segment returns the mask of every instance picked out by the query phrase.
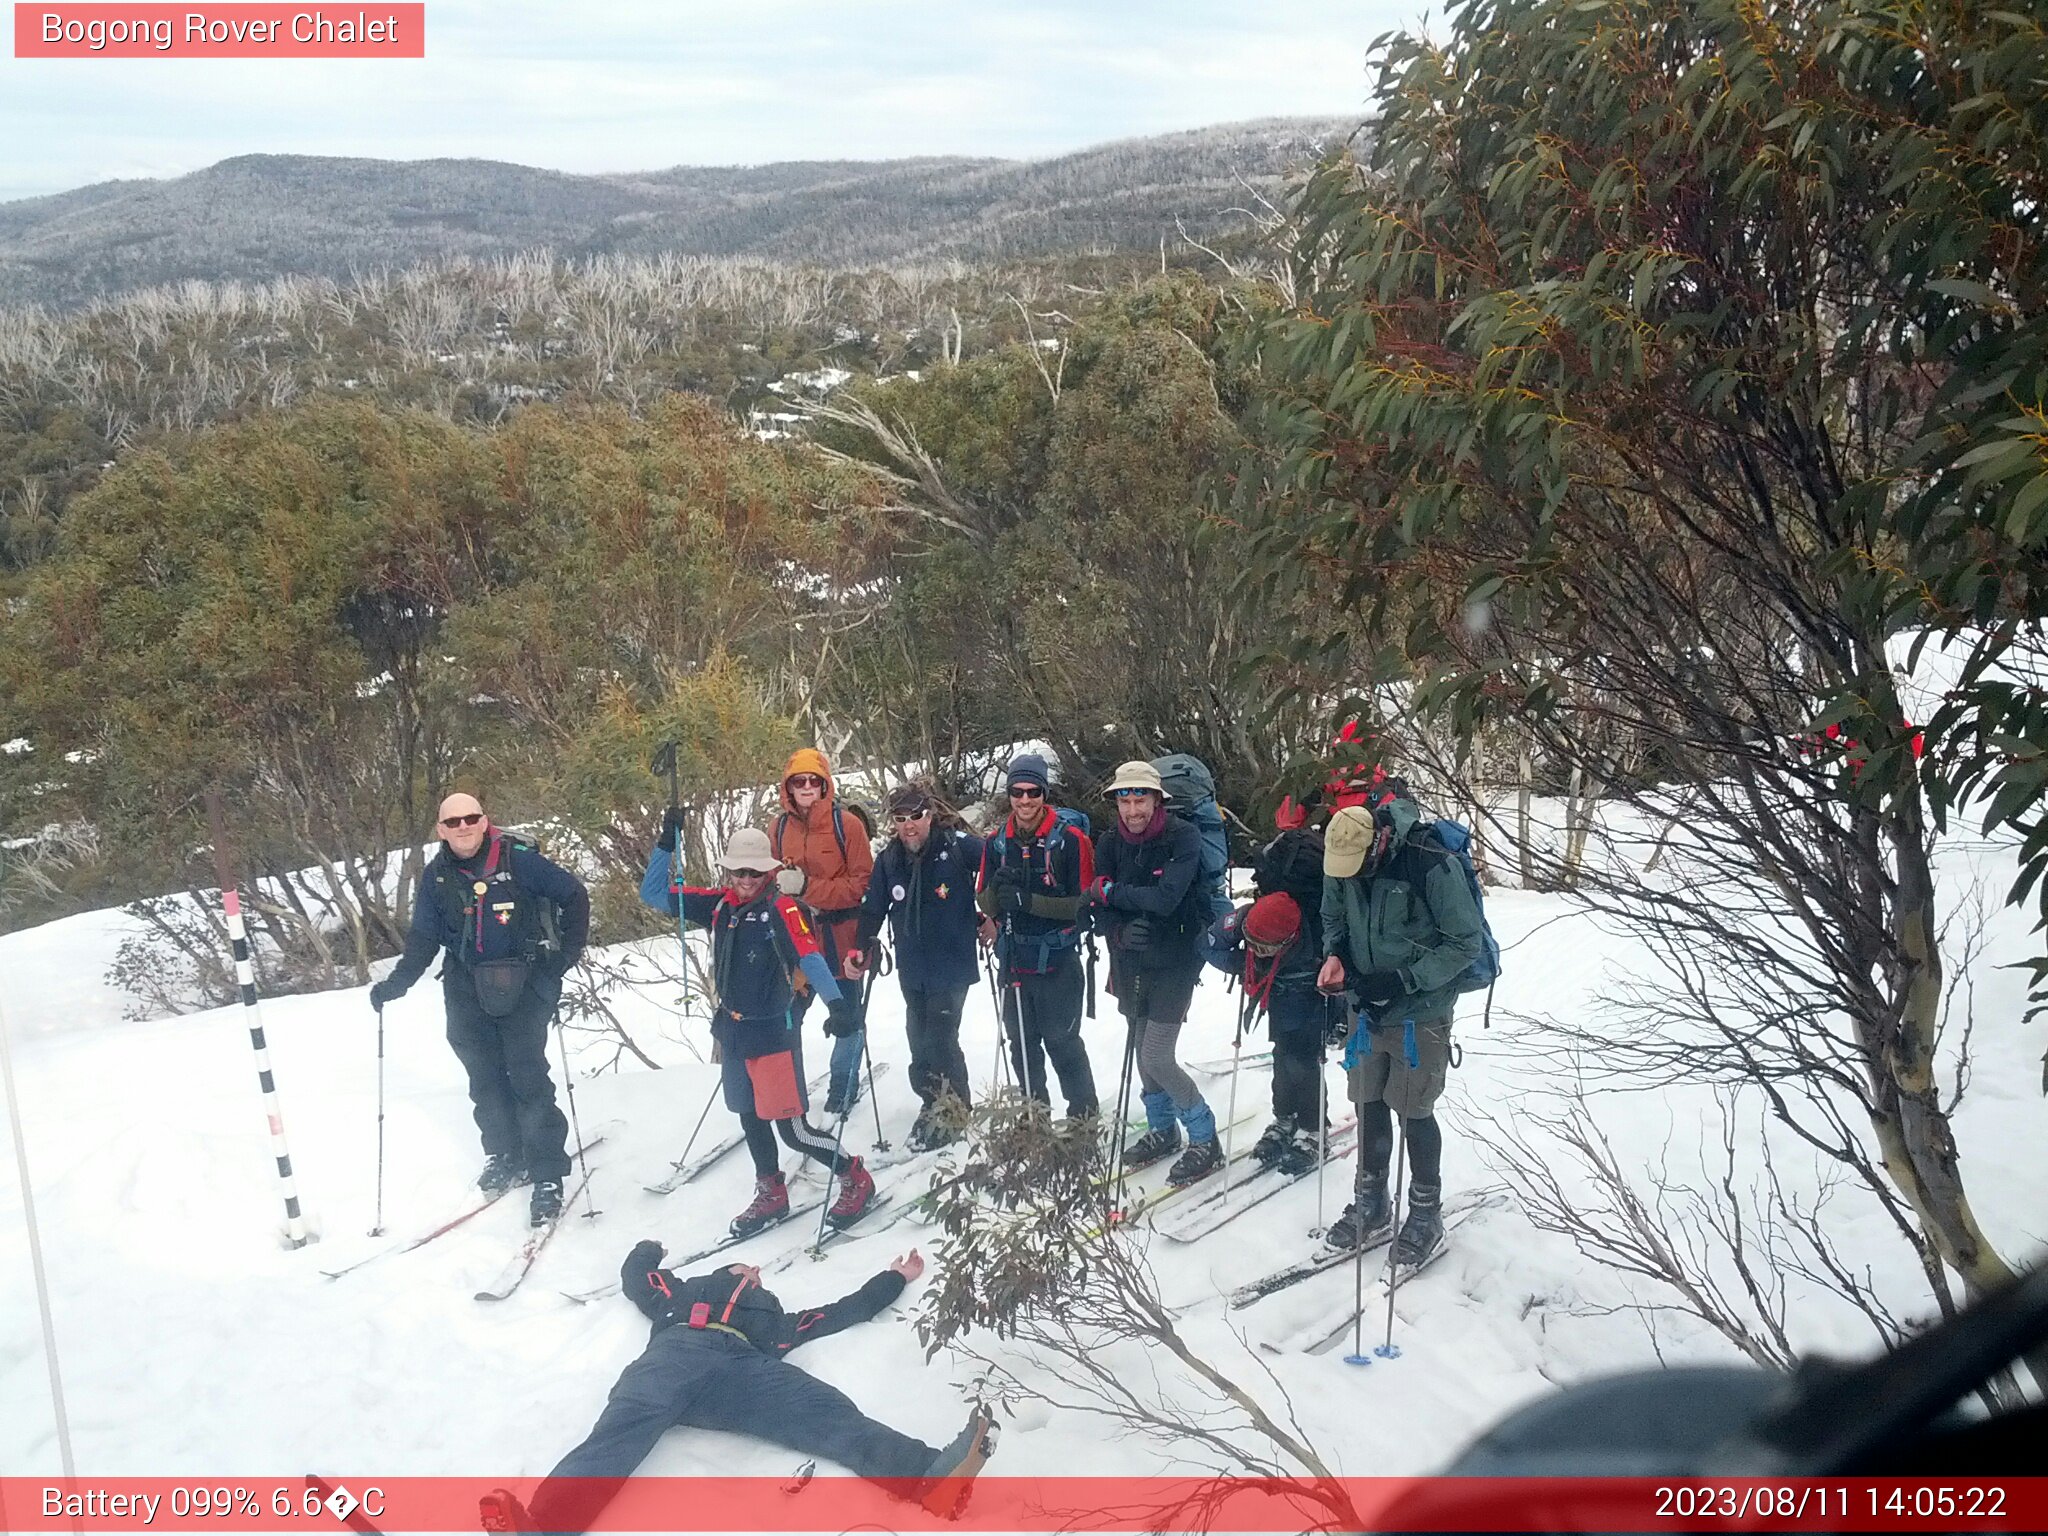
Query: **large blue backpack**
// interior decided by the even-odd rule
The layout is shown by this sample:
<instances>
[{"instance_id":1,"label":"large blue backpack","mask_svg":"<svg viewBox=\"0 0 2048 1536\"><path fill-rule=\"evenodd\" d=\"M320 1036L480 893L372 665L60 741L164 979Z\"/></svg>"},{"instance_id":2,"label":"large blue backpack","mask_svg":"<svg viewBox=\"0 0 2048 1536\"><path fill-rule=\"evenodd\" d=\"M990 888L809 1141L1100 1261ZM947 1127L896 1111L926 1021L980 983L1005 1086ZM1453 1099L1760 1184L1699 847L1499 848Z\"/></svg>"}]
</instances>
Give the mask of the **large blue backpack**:
<instances>
[{"instance_id":1,"label":"large blue backpack","mask_svg":"<svg viewBox=\"0 0 2048 1536\"><path fill-rule=\"evenodd\" d=\"M1480 955L1455 979L1454 985L1459 994L1490 990L1502 972L1501 951L1486 916L1483 891L1471 853L1471 832L1462 823L1446 818L1441 818L1418 828L1416 837L1433 835L1442 848L1456 860L1464 874L1482 921L1483 944Z\"/></svg>"},{"instance_id":2,"label":"large blue backpack","mask_svg":"<svg viewBox=\"0 0 2048 1536\"><path fill-rule=\"evenodd\" d=\"M1214 778L1207 766L1191 754L1175 753L1153 760L1152 766L1159 773L1169 808L1192 822L1201 834L1202 848L1199 880L1209 922L1234 910L1228 887L1229 849L1223 818L1215 796Z\"/></svg>"}]
</instances>

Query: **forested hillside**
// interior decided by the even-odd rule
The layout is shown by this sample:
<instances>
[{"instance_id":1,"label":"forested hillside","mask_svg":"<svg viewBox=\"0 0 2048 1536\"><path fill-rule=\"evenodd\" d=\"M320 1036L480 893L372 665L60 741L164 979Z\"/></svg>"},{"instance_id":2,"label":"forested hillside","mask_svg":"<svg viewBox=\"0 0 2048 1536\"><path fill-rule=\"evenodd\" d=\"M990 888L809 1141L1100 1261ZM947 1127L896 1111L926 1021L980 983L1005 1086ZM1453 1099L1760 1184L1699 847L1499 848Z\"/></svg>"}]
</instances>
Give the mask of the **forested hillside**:
<instances>
[{"instance_id":1,"label":"forested hillside","mask_svg":"<svg viewBox=\"0 0 2048 1536\"><path fill-rule=\"evenodd\" d=\"M1075 251L1151 251L1183 229L1204 241L1243 223L1237 210L1284 196L1284 181L1357 126L1344 120L1274 119L1114 143L1047 160L1024 162L937 157L881 162L812 162L579 176L483 160L390 161L270 155L241 156L174 180L117 182L0 206L0 302L69 306L134 288L196 279L260 281L297 273L334 278L448 257L492 258L542 249L570 258L680 253L857 267L941 258L1009 260Z\"/></svg>"}]
</instances>

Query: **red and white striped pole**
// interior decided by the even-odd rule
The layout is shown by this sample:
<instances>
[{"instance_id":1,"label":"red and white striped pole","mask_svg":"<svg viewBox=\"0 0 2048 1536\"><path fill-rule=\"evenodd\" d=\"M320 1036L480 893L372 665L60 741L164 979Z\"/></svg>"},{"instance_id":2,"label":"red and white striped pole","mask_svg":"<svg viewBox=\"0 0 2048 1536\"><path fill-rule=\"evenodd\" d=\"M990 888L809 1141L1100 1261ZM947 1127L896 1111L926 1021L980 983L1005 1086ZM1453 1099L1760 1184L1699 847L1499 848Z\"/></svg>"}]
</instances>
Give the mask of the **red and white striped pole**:
<instances>
[{"instance_id":1,"label":"red and white striped pole","mask_svg":"<svg viewBox=\"0 0 2048 1536\"><path fill-rule=\"evenodd\" d=\"M235 972L256 1061L286 1213L286 1238L291 1248L303 1247L308 1241L302 1215L259 1007L251 953L238 892L231 873L224 820L217 791L209 788L205 794L216 871L231 944Z\"/></svg>"}]
</instances>

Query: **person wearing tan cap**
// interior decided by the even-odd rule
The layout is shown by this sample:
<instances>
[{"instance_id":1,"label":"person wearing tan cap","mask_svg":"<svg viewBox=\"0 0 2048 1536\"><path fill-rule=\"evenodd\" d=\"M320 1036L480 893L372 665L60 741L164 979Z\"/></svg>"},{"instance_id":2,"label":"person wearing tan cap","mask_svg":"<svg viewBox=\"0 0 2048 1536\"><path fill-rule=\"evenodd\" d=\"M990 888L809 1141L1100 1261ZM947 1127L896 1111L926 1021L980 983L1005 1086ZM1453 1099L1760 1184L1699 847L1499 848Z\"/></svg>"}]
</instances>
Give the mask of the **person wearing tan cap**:
<instances>
[{"instance_id":1,"label":"person wearing tan cap","mask_svg":"<svg viewBox=\"0 0 2048 1536\"><path fill-rule=\"evenodd\" d=\"M792 1209L774 1138L833 1171L841 1183L828 1217L836 1227L850 1226L866 1213L876 1186L859 1158L839 1152L834 1137L808 1123L800 1027L793 1006L793 981L801 975L826 1002L833 1025L844 1029L857 1018L857 1006L840 989L826 958L820 934L802 905L777 887L776 876L782 865L766 832L744 827L733 833L718 861L726 882L716 889L684 885L675 877L673 852L657 843L641 885L642 902L710 932L714 997L711 1030L719 1051L725 1102L740 1121L757 1176L755 1201L730 1224L734 1236L743 1238L788 1218Z\"/></svg>"},{"instance_id":2,"label":"person wearing tan cap","mask_svg":"<svg viewBox=\"0 0 2048 1536\"><path fill-rule=\"evenodd\" d=\"M557 1105L546 1054L548 1029L558 1007L564 974L573 967L587 940L590 900L582 883L527 843L492 825L478 798L459 792L442 801L436 823L442 845L423 872L404 952L390 974L370 988L370 1002L378 1009L404 995L442 949L449 957L441 972L448 1041L464 1067L487 1162L477 1185L493 1195L531 1180L530 1219L538 1226L559 1216L569 1164L566 1119Z\"/></svg>"},{"instance_id":3,"label":"person wearing tan cap","mask_svg":"<svg viewBox=\"0 0 2048 1536\"><path fill-rule=\"evenodd\" d=\"M1177 1040L1188 1013L1201 968L1200 948L1211 920L1208 892L1200 882L1201 836L1195 824L1165 809L1162 778L1151 762L1133 761L1120 765L1108 789L1116 809L1115 826L1099 840L1090 907L1098 927L1108 932L1112 988L1127 1022L1149 1128L1123 1152L1123 1167L1134 1170L1181 1152L1168 1177L1171 1185L1187 1184L1218 1170L1224 1162L1213 1113L1190 1075L1177 1063Z\"/></svg>"},{"instance_id":4,"label":"person wearing tan cap","mask_svg":"<svg viewBox=\"0 0 2048 1536\"><path fill-rule=\"evenodd\" d=\"M1344 1059L1360 1131L1356 1198L1326 1235L1331 1246L1352 1247L1383 1237L1393 1220L1386 1178L1393 1148L1393 1116L1400 1115L1409 1164L1408 1213L1393 1247L1397 1264L1419 1264L1442 1241L1441 1131L1432 1112L1448 1077L1456 983L1482 953L1484 920L1458 860L1441 842L1400 779L1385 779L1374 787L1368 804L1339 808L1326 829L1322 918L1325 961L1316 981L1326 993L1346 992L1356 1012Z\"/></svg>"}]
</instances>

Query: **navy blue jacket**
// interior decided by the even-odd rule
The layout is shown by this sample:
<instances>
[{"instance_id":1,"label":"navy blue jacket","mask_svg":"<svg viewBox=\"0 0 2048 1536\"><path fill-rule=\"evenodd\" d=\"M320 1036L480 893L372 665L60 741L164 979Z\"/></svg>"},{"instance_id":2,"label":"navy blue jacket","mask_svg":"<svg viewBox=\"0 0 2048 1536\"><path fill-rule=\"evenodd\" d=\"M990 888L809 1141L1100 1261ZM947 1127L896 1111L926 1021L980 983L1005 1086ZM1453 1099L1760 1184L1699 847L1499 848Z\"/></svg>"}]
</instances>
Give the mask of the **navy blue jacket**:
<instances>
[{"instance_id":1,"label":"navy blue jacket","mask_svg":"<svg viewBox=\"0 0 2048 1536\"><path fill-rule=\"evenodd\" d=\"M1199 887L1201 835L1193 823L1169 811L1160 835L1138 842L1128 841L1115 825L1105 829L1095 846L1095 871L1103 887L1105 903L1115 914L1109 940L1112 956L1148 969L1194 964L1200 943L1209 926L1207 893ZM1149 918L1153 941L1141 955L1126 955L1121 938L1130 920L1141 917Z\"/></svg>"},{"instance_id":2,"label":"navy blue jacket","mask_svg":"<svg viewBox=\"0 0 2048 1536\"><path fill-rule=\"evenodd\" d=\"M864 952L872 946L886 915L890 924L900 985L907 990L946 990L972 986L981 973L975 949L978 918L975 887L984 848L983 840L962 828L934 828L921 851L914 856L899 838L891 838L878 857L860 908L856 943Z\"/></svg>"},{"instance_id":3,"label":"navy blue jacket","mask_svg":"<svg viewBox=\"0 0 2048 1536\"><path fill-rule=\"evenodd\" d=\"M545 967L557 975L573 966L588 939L589 896L581 881L517 838L494 829L472 859L456 862L445 844L426 867L416 894L405 948L387 983L395 997L411 987L442 948L463 967L499 959L541 960L535 949L541 930L540 900L555 903L561 949ZM487 889L479 896L475 888L480 882ZM449 979L460 973L451 967Z\"/></svg>"}]
</instances>

